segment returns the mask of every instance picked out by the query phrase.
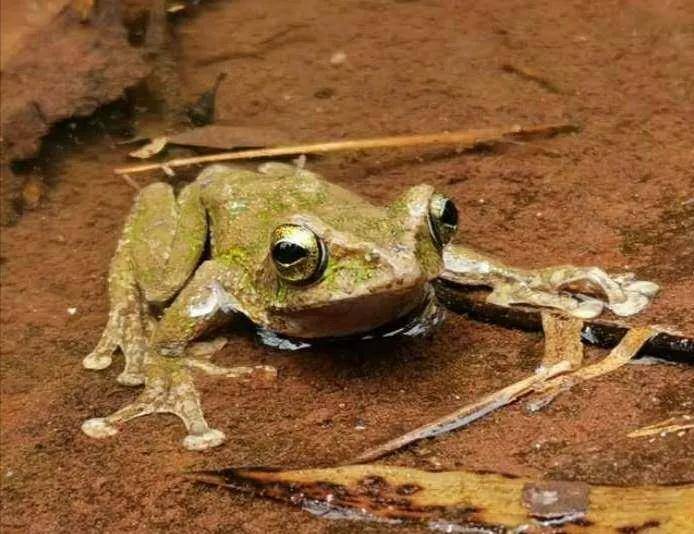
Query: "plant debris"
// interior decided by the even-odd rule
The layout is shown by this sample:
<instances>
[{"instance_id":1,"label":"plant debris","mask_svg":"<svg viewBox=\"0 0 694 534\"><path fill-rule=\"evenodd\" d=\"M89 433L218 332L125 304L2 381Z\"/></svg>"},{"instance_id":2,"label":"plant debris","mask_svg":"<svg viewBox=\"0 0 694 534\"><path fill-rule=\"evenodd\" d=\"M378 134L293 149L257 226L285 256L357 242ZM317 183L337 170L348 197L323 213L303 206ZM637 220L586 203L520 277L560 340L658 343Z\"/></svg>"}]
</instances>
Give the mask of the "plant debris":
<instances>
[{"instance_id":1,"label":"plant debris","mask_svg":"<svg viewBox=\"0 0 694 534\"><path fill-rule=\"evenodd\" d=\"M212 87L199 96L195 102L187 107L186 112L192 124L196 126L204 126L213 123L215 119L216 103L216 95L221 82L226 79L227 74L223 72L218 74Z\"/></svg>"},{"instance_id":2,"label":"plant debris","mask_svg":"<svg viewBox=\"0 0 694 534\"><path fill-rule=\"evenodd\" d=\"M561 94L562 90L554 83L549 80L544 76L534 70L529 68L508 63L501 64L501 69L506 72L514 74L521 78L535 83L549 92L557 94Z\"/></svg>"},{"instance_id":3,"label":"plant debris","mask_svg":"<svg viewBox=\"0 0 694 534\"><path fill-rule=\"evenodd\" d=\"M545 336L542 366L549 367L562 361L568 361L571 369L576 369L581 365L583 358L583 346L581 342L581 333L583 326L583 320L564 314L542 310L541 314L543 331Z\"/></svg>"},{"instance_id":4,"label":"plant debris","mask_svg":"<svg viewBox=\"0 0 694 534\"><path fill-rule=\"evenodd\" d=\"M176 145L218 149L227 149L274 146L286 142L288 136L278 129L267 127L251 127L216 125L210 125L183 131L169 136L160 136L153 138L148 144L128 154L132 157L147 159L157 154L169 145Z\"/></svg>"},{"instance_id":5,"label":"plant debris","mask_svg":"<svg viewBox=\"0 0 694 534\"><path fill-rule=\"evenodd\" d=\"M639 351L648 340L657 334L657 329L648 326L634 328L628 331L617 346L602 360L594 364L585 366L568 374L558 377L536 387L537 395L528 401L527 408L531 411L537 411L552 402L557 395L570 389L576 384L611 372L628 363Z\"/></svg>"},{"instance_id":6,"label":"plant debris","mask_svg":"<svg viewBox=\"0 0 694 534\"><path fill-rule=\"evenodd\" d=\"M583 367L563 376L558 376L572 369L580 359L576 354L577 348L582 356L582 348L579 344L581 327L572 320L555 319L554 314L546 313L542 319L549 327L546 333L547 339L545 347L549 352L543 360L543 365L538 368L535 374L485 396L481 400L470 403L451 413L376 447L368 450L357 457L355 461L359 463L374 460L419 440L436 436L462 427L532 392L539 394L527 404L530 411L537 411L553 400L558 394L571 388L576 383L608 373L627 363L657 331L650 327L635 328L629 331L619 344L601 362ZM557 360L560 353L559 345L567 338L569 351L566 357L548 366L544 363Z\"/></svg>"},{"instance_id":7,"label":"plant debris","mask_svg":"<svg viewBox=\"0 0 694 534\"><path fill-rule=\"evenodd\" d=\"M514 139L541 136L552 136L561 133L569 133L578 131L579 127L572 123L560 123L525 127L514 125L505 127L414 135L315 143L300 145L234 152L228 152L197 157L175 159L162 163L154 163L118 168L113 171L117 174L128 174L207 163L236 160L353 150L380 148L394 148L421 145L456 145L462 150L470 150L479 147L507 142Z\"/></svg>"},{"instance_id":8,"label":"plant debris","mask_svg":"<svg viewBox=\"0 0 694 534\"><path fill-rule=\"evenodd\" d=\"M288 503L325 518L338 519L425 523L432 529L445 523L447 532L467 531L476 527L476 531L515 529L526 531L533 528L561 526L562 532L580 532L588 526L599 532L636 532L646 528L658 528L658 532L684 532L691 523L690 513L694 506L694 485L615 487L565 481L540 481L499 474L484 474L462 471L433 472L396 466L374 465L352 465L332 468L279 471L262 468L230 468L214 471L190 472L189 477L201 482L255 494Z\"/></svg>"},{"instance_id":9,"label":"plant debris","mask_svg":"<svg viewBox=\"0 0 694 534\"><path fill-rule=\"evenodd\" d=\"M476 286L465 285L460 283L438 280L435 284L436 295L446 308L454 312L464 314L475 320L528 331L539 331L543 328L540 309L522 305L504 306L485 302L489 291ZM653 356L671 362L694 363L694 337L661 330L646 342L642 350L637 356ZM611 321L594 319L584 321L582 332L582 342L605 348L613 348L619 343L629 329L626 325Z\"/></svg>"},{"instance_id":10,"label":"plant debris","mask_svg":"<svg viewBox=\"0 0 694 534\"><path fill-rule=\"evenodd\" d=\"M694 418L690 415L685 414L678 416L672 417L660 422L636 430L628 434L627 437L633 438L649 436L657 434L663 436L672 433L685 431L694 428Z\"/></svg>"},{"instance_id":11,"label":"plant debris","mask_svg":"<svg viewBox=\"0 0 694 534\"><path fill-rule=\"evenodd\" d=\"M354 461L360 463L374 460L419 440L436 436L465 426L535 390L537 385L570 369L569 361L563 361L547 368L541 367L532 375L510 385L485 396L481 399L466 405L452 413L444 416L377 447L370 449L358 456Z\"/></svg>"}]
</instances>

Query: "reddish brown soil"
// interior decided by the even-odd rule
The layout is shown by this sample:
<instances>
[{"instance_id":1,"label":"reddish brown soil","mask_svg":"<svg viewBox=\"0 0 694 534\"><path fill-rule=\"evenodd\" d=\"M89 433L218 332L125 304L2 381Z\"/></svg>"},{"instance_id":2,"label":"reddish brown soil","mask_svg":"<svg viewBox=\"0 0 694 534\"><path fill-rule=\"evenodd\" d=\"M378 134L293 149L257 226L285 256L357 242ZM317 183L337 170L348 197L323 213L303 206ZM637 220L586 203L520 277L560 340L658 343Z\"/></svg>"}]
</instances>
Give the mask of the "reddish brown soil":
<instances>
[{"instance_id":1,"label":"reddish brown soil","mask_svg":"<svg viewBox=\"0 0 694 534\"><path fill-rule=\"evenodd\" d=\"M426 181L455 198L462 212L461 240L519 263L536 266L565 262L600 265L616 271L629 268L662 284L663 293L639 322L657 322L694 334L694 7L689 1L495 2L254 2L210 3L179 25L184 91L190 98L206 89L221 70L230 74L220 90L218 117L239 125L275 125L302 141L573 119L585 126L580 134L471 154L415 150L327 156L310 166L378 202L387 202L407 186ZM344 461L373 445L530 373L540 359L541 337L451 317L432 340L343 346L300 353L282 353L257 345L250 335L238 334L218 358L221 363L273 364L279 368L279 381L268 388L225 380L199 379L208 419L230 436L226 445L206 453L186 452L180 445L184 429L174 417L152 416L128 424L118 436L97 442L78 430L83 419L111 412L134 398L136 391L115 383L119 365L100 373L83 370L80 359L95 345L108 313L104 274L134 192L109 170L126 161L125 152L105 142L81 144L54 159L55 183L42 209L30 213L2 235L2 408L2 523L4 532L91 531L317 532L378 531L393 527L327 522L283 505L194 485L179 476L183 469L244 464L315 466ZM477 469L618 484L670 483L692 480L694 453L692 434L640 439L626 439L628 431L693 409L694 373L690 366L629 366L573 389L540 414L527 415L519 405L506 408L468 428L387 458L387 462L431 468ZM499 68L503 62L535 71L556 86L559 92ZM346 63L334 67L328 60L339 49L347 54ZM605 354L590 348L589 358Z\"/></svg>"}]
</instances>

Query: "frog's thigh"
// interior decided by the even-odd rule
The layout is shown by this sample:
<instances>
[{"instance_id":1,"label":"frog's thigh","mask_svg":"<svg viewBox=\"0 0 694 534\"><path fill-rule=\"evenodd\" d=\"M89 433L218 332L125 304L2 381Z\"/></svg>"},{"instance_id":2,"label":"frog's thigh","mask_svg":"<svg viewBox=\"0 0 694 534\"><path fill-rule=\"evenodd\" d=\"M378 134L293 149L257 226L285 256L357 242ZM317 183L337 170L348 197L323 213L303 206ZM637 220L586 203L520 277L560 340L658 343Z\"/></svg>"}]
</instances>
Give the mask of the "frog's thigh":
<instances>
[{"instance_id":1,"label":"frog's thigh","mask_svg":"<svg viewBox=\"0 0 694 534\"><path fill-rule=\"evenodd\" d=\"M128 230L128 245L136 280L148 303L165 304L181 289L198 265L206 242L207 234L207 222L205 209L200 199L200 185L196 183L190 184L184 188L176 199L170 185L162 183L155 183L143 189L138 198Z\"/></svg>"},{"instance_id":2,"label":"frog's thigh","mask_svg":"<svg viewBox=\"0 0 694 534\"><path fill-rule=\"evenodd\" d=\"M148 302L161 304L169 300L185 283L197 265L203 250L207 233L206 215L199 197L199 185L194 184L184 187L177 200L169 184L155 183L143 189L138 196L127 222L110 267L109 282L110 310L108 323L96 348L84 360L84 366L91 369L102 369L110 366L113 352L120 346L125 358L125 368L117 381L127 385L142 385L144 378L142 367L149 337L154 322L148 311Z\"/></svg>"}]
</instances>

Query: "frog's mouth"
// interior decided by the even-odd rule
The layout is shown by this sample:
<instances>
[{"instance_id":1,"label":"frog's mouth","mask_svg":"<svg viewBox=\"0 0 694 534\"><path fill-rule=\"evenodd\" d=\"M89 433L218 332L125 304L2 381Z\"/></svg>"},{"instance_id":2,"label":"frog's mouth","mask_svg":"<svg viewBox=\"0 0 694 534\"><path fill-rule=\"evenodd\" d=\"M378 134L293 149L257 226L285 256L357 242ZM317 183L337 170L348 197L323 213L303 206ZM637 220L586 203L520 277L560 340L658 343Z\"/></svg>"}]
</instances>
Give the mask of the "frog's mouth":
<instances>
[{"instance_id":1,"label":"frog's mouth","mask_svg":"<svg viewBox=\"0 0 694 534\"><path fill-rule=\"evenodd\" d=\"M437 300L432 286L427 283L425 296L415 308L391 321L364 332L314 337L294 336L266 329L261 327L257 329L257 335L261 342L269 346L283 350L298 350L314 346L338 342L380 339L403 336L412 337L424 336L432 332L445 319L445 309Z\"/></svg>"}]
</instances>

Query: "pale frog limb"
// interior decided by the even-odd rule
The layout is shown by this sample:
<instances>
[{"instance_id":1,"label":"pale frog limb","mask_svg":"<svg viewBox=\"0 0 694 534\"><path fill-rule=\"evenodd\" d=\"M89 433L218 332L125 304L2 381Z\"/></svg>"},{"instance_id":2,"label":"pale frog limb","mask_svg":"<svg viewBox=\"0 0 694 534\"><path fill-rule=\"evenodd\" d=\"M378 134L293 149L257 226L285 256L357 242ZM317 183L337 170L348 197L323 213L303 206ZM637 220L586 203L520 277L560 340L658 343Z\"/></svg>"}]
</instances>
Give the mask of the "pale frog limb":
<instances>
[{"instance_id":1,"label":"pale frog limb","mask_svg":"<svg viewBox=\"0 0 694 534\"><path fill-rule=\"evenodd\" d=\"M459 245L447 245L444 250L444 269L440 277L453 282L469 285L481 285L491 287L493 292L486 298L490 303L507 306L514 304L529 304L537 306L555 308L577 317L585 319L599 316L605 306L619 316L628 316L639 312L649 304L659 289L658 285L652 282L636 280L632 273L610 276L598 267L576 267L568 265L531 270L510 267L493 257ZM596 298L592 291L590 296L574 288L579 284L587 285L603 297L606 301Z\"/></svg>"},{"instance_id":2,"label":"pale frog limb","mask_svg":"<svg viewBox=\"0 0 694 534\"><path fill-rule=\"evenodd\" d=\"M149 311L149 303L160 305L172 298L183 286L197 265L205 245L207 233L206 214L199 197L199 186L195 183L184 188L177 200L169 184L155 183L143 189L139 194L126 224L110 267L108 282L111 307L107 324L96 347L83 361L84 368L100 370L110 366L113 353L120 347L125 357L125 368L117 380L124 385L138 385L144 382L143 365L149 339L156 321Z\"/></svg>"}]
</instances>

